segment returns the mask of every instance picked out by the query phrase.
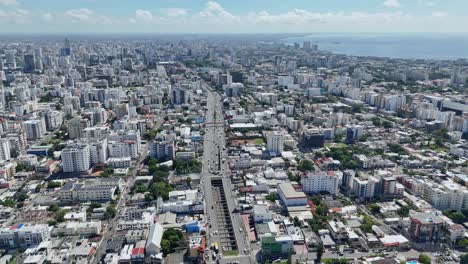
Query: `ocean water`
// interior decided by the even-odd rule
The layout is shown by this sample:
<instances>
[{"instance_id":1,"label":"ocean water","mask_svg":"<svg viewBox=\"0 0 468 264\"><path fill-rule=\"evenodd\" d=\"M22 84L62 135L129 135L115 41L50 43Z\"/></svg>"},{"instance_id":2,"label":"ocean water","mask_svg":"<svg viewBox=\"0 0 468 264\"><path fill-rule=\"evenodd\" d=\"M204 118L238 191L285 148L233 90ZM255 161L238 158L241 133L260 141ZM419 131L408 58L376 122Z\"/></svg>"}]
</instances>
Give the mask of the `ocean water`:
<instances>
[{"instance_id":1,"label":"ocean water","mask_svg":"<svg viewBox=\"0 0 468 264\"><path fill-rule=\"evenodd\" d=\"M317 34L300 37L291 37L281 40L289 44L299 43L302 45L303 41L308 40L319 46L319 50L324 50L341 54L361 56L371 56L397 58L418 59L451 60L462 58L468 58L468 34L425 34L420 33L416 34Z\"/></svg>"}]
</instances>

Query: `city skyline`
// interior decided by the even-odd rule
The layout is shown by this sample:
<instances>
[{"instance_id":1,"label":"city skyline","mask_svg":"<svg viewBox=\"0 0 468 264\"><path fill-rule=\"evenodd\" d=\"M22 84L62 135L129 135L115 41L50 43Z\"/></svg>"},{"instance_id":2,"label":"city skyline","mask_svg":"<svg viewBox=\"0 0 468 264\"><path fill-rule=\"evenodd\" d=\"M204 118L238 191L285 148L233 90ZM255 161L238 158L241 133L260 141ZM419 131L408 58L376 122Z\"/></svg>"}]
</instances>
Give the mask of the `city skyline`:
<instances>
[{"instance_id":1,"label":"city skyline","mask_svg":"<svg viewBox=\"0 0 468 264\"><path fill-rule=\"evenodd\" d=\"M38 2L29 0L0 0L0 23L4 26L0 29L0 33L176 33L300 33L331 32L350 33L371 32L375 33L420 32L467 33L463 25L468 22L462 11L468 7L467 1L455 0L448 3L437 0L389 0L325 1L321 0L313 1L295 0L285 3L279 0L267 1L256 0L252 1L208 1L204 0L186 1L181 0L169 1L155 1L145 0L121 3L114 5L112 0L92 0L64 1L51 0Z\"/></svg>"}]
</instances>

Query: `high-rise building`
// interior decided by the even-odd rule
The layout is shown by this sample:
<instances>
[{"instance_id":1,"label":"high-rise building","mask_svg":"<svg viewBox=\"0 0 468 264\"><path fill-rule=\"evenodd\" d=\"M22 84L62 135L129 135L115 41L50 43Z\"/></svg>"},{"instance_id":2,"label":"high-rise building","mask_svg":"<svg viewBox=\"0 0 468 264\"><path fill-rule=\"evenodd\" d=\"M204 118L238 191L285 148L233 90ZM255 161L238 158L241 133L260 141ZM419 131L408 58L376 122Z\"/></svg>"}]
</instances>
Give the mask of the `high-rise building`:
<instances>
[{"instance_id":1,"label":"high-rise building","mask_svg":"<svg viewBox=\"0 0 468 264\"><path fill-rule=\"evenodd\" d=\"M409 234L412 239L418 242L422 242L424 243L437 241L441 239L443 235L443 228L446 222L440 216L429 213L419 212L415 212L410 214L410 223Z\"/></svg>"},{"instance_id":2,"label":"high-rise building","mask_svg":"<svg viewBox=\"0 0 468 264\"><path fill-rule=\"evenodd\" d=\"M378 188L378 186L377 186L379 182L376 178L372 177L367 178L369 179L359 178L355 177L353 180L353 184L352 188L354 195L358 198L362 200L371 200L375 197L375 193Z\"/></svg>"},{"instance_id":3,"label":"high-rise building","mask_svg":"<svg viewBox=\"0 0 468 264\"><path fill-rule=\"evenodd\" d=\"M75 117L68 122L68 127L69 137L72 139L78 138L82 138L84 135L84 129L88 127L90 127L90 121L87 119L83 119L80 117Z\"/></svg>"},{"instance_id":4,"label":"high-rise building","mask_svg":"<svg viewBox=\"0 0 468 264\"><path fill-rule=\"evenodd\" d=\"M329 172L320 171L316 172L310 172L301 178L301 183L303 187L303 192L313 194L325 192L335 195L338 191L339 181L338 177L331 171Z\"/></svg>"},{"instance_id":5,"label":"high-rise building","mask_svg":"<svg viewBox=\"0 0 468 264\"><path fill-rule=\"evenodd\" d=\"M180 105L187 104L191 102L191 91L181 88L173 88L171 92L171 99L172 105Z\"/></svg>"},{"instance_id":6,"label":"high-rise building","mask_svg":"<svg viewBox=\"0 0 468 264\"><path fill-rule=\"evenodd\" d=\"M90 147L86 144L76 144L74 143L69 145L62 150L62 167L64 172L82 172L87 171L90 167L91 162L90 151Z\"/></svg>"},{"instance_id":7,"label":"high-rise building","mask_svg":"<svg viewBox=\"0 0 468 264\"><path fill-rule=\"evenodd\" d=\"M29 140L35 140L39 139L43 137L45 133L45 127L42 121L40 120L28 120L23 122L23 126L26 132L27 138Z\"/></svg>"},{"instance_id":8,"label":"high-rise building","mask_svg":"<svg viewBox=\"0 0 468 264\"><path fill-rule=\"evenodd\" d=\"M9 68L16 68L16 52L13 50L8 50L6 53L5 57L6 59L6 66Z\"/></svg>"},{"instance_id":9,"label":"high-rise building","mask_svg":"<svg viewBox=\"0 0 468 264\"><path fill-rule=\"evenodd\" d=\"M52 131L59 128L62 125L63 121L63 113L60 111L49 111L45 114L46 128L48 131Z\"/></svg>"},{"instance_id":10,"label":"high-rise building","mask_svg":"<svg viewBox=\"0 0 468 264\"><path fill-rule=\"evenodd\" d=\"M24 66L23 71L26 73L32 73L34 72L36 68L36 64L35 60L34 55L30 54L26 54L25 56L24 54Z\"/></svg>"},{"instance_id":11,"label":"high-rise building","mask_svg":"<svg viewBox=\"0 0 468 264\"><path fill-rule=\"evenodd\" d=\"M0 247L5 249L16 248L29 248L33 246L38 245L42 242L50 240L50 230L51 230L47 224L27 225L21 224L17 224L10 227L5 227L0 230Z\"/></svg>"},{"instance_id":12,"label":"high-rise building","mask_svg":"<svg viewBox=\"0 0 468 264\"><path fill-rule=\"evenodd\" d=\"M275 156L280 155L284 148L284 136L281 132L277 131L272 131L274 132L267 132L266 137L267 145L267 149L271 156Z\"/></svg>"},{"instance_id":13,"label":"high-rise building","mask_svg":"<svg viewBox=\"0 0 468 264\"><path fill-rule=\"evenodd\" d=\"M108 158L108 147L107 140L105 137L104 139L100 139L96 141L90 143L90 161L92 165L99 164L105 164Z\"/></svg>"},{"instance_id":14,"label":"high-rise building","mask_svg":"<svg viewBox=\"0 0 468 264\"><path fill-rule=\"evenodd\" d=\"M310 129L305 131L304 131L302 135L302 147L306 149L318 148L322 148L324 145L324 135L323 131L316 129Z\"/></svg>"},{"instance_id":15,"label":"high-rise building","mask_svg":"<svg viewBox=\"0 0 468 264\"><path fill-rule=\"evenodd\" d=\"M150 143L149 150L149 156L152 157L156 158L161 161L169 160L173 160L175 157L175 149L174 142L172 141L167 141L157 142L153 141Z\"/></svg>"},{"instance_id":16,"label":"high-rise building","mask_svg":"<svg viewBox=\"0 0 468 264\"><path fill-rule=\"evenodd\" d=\"M0 162L2 162L10 159L11 158L10 149L10 141L7 139L3 138L1 139L0 140Z\"/></svg>"},{"instance_id":17,"label":"high-rise building","mask_svg":"<svg viewBox=\"0 0 468 264\"><path fill-rule=\"evenodd\" d=\"M341 190L346 193L353 189L353 184L355 175L356 175L355 171L351 170L347 169L349 170L344 170L343 173L340 188L341 186Z\"/></svg>"},{"instance_id":18,"label":"high-rise building","mask_svg":"<svg viewBox=\"0 0 468 264\"><path fill-rule=\"evenodd\" d=\"M60 51L60 55L63 56L70 56L71 54L71 47L70 42L68 38L67 37L64 41L64 46Z\"/></svg>"}]
</instances>

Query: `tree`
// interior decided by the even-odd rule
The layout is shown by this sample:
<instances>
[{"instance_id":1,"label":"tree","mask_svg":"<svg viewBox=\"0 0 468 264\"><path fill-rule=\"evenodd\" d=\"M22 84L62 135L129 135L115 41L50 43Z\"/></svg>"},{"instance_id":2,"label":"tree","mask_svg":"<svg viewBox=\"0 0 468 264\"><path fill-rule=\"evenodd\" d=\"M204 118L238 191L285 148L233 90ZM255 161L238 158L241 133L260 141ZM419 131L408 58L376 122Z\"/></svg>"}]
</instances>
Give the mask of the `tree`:
<instances>
[{"instance_id":1,"label":"tree","mask_svg":"<svg viewBox=\"0 0 468 264\"><path fill-rule=\"evenodd\" d=\"M383 123L382 121L382 125L383 127L389 129L387 128L392 128L393 127L392 123L388 121L384 121Z\"/></svg>"},{"instance_id":2,"label":"tree","mask_svg":"<svg viewBox=\"0 0 468 264\"><path fill-rule=\"evenodd\" d=\"M465 219L464 215L460 212L456 212L450 215L452 216L450 217L455 223L459 224L463 224Z\"/></svg>"},{"instance_id":3,"label":"tree","mask_svg":"<svg viewBox=\"0 0 468 264\"><path fill-rule=\"evenodd\" d=\"M464 238L457 241L457 246L464 249L468 248L468 239L466 238Z\"/></svg>"},{"instance_id":4,"label":"tree","mask_svg":"<svg viewBox=\"0 0 468 264\"><path fill-rule=\"evenodd\" d=\"M69 210L59 209L60 210L55 213L55 215L54 220L58 223L64 222L65 220L65 218L64 218L67 212L68 214Z\"/></svg>"},{"instance_id":5,"label":"tree","mask_svg":"<svg viewBox=\"0 0 468 264\"><path fill-rule=\"evenodd\" d=\"M460 264L468 264L468 254L462 254L460 257Z\"/></svg>"},{"instance_id":6,"label":"tree","mask_svg":"<svg viewBox=\"0 0 468 264\"><path fill-rule=\"evenodd\" d=\"M90 216L94 210L95 209L100 208L102 205L100 203L94 202L92 203L91 203L89 207L88 207L86 211L88 216Z\"/></svg>"},{"instance_id":7,"label":"tree","mask_svg":"<svg viewBox=\"0 0 468 264\"><path fill-rule=\"evenodd\" d=\"M298 169L298 170L303 172L306 171L314 171L314 163L309 160L302 160L299 162Z\"/></svg>"},{"instance_id":8,"label":"tree","mask_svg":"<svg viewBox=\"0 0 468 264\"><path fill-rule=\"evenodd\" d=\"M186 183L189 187L190 185L191 187L192 179L191 177L187 177L186 179Z\"/></svg>"},{"instance_id":9,"label":"tree","mask_svg":"<svg viewBox=\"0 0 468 264\"><path fill-rule=\"evenodd\" d=\"M100 176L103 177L109 177L113 175L114 171L113 167L111 166L107 166L101 174Z\"/></svg>"},{"instance_id":10,"label":"tree","mask_svg":"<svg viewBox=\"0 0 468 264\"><path fill-rule=\"evenodd\" d=\"M170 244L169 240L163 239L161 242L161 248L163 253L167 255L168 254L170 253L171 249L171 242Z\"/></svg>"},{"instance_id":11,"label":"tree","mask_svg":"<svg viewBox=\"0 0 468 264\"><path fill-rule=\"evenodd\" d=\"M178 247L179 245L183 240L183 234L181 230L173 228L168 228L170 229L165 230L163 234L163 237L161 242L161 246L163 253L167 255L168 254L174 251L174 249Z\"/></svg>"},{"instance_id":12,"label":"tree","mask_svg":"<svg viewBox=\"0 0 468 264\"><path fill-rule=\"evenodd\" d=\"M22 192L17 198L18 203L19 202L23 202L28 199L29 199L29 196L25 193Z\"/></svg>"},{"instance_id":13,"label":"tree","mask_svg":"<svg viewBox=\"0 0 468 264\"><path fill-rule=\"evenodd\" d=\"M16 203L13 199L7 198L6 199L0 202L1 205L8 207L12 207L12 208L16 207Z\"/></svg>"},{"instance_id":14,"label":"tree","mask_svg":"<svg viewBox=\"0 0 468 264\"><path fill-rule=\"evenodd\" d=\"M409 215L410 208L406 206L401 207L400 210L399 208L397 212L399 216L404 217L408 217Z\"/></svg>"},{"instance_id":15,"label":"tree","mask_svg":"<svg viewBox=\"0 0 468 264\"><path fill-rule=\"evenodd\" d=\"M380 213L380 211L381 207L379 205L374 203L374 204L369 205L369 208L372 214L376 214Z\"/></svg>"},{"instance_id":16,"label":"tree","mask_svg":"<svg viewBox=\"0 0 468 264\"><path fill-rule=\"evenodd\" d=\"M61 182L57 181L50 181L49 183L48 181L47 188L53 189L51 188L56 188L61 187Z\"/></svg>"},{"instance_id":17,"label":"tree","mask_svg":"<svg viewBox=\"0 0 468 264\"><path fill-rule=\"evenodd\" d=\"M158 135L158 131L153 129L149 130L148 129L148 133L147 131L143 136L144 139L147 140L152 140Z\"/></svg>"},{"instance_id":18,"label":"tree","mask_svg":"<svg viewBox=\"0 0 468 264\"><path fill-rule=\"evenodd\" d=\"M58 205L54 204L52 205L50 205L48 209L49 212L57 212L61 209L60 208Z\"/></svg>"},{"instance_id":19,"label":"tree","mask_svg":"<svg viewBox=\"0 0 468 264\"><path fill-rule=\"evenodd\" d=\"M269 201L274 202L276 201L277 197L276 193L271 193L269 194L264 198Z\"/></svg>"},{"instance_id":20,"label":"tree","mask_svg":"<svg viewBox=\"0 0 468 264\"><path fill-rule=\"evenodd\" d=\"M158 164L158 160L155 158L150 158L148 162L148 166L156 166Z\"/></svg>"},{"instance_id":21,"label":"tree","mask_svg":"<svg viewBox=\"0 0 468 264\"><path fill-rule=\"evenodd\" d=\"M431 264L431 260L430 257L424 254L420 254L418 259L420 263L425 264Z\"/></svg>"},{"instance_id":22,"label":"tree","mask_svg":"<svg viewBox=\"0 0 468 264\"><path fill-rule=\"evenodd\" d=\"M298 217L296 215L293 219L293 225L296 227L300 227L302 226L300 221Z\"/></svg>"},{"instance_id":23,"label":"tree","mask_svg":"<svg viewBox=\"0 0 468 264\"><path fill-rule=\"evenodd\" d=\"M115 206L114 205L110 205L106 208L106 212L104 214L104 218L107 219L113 219L117 214L117 210Z\"/></svg>"}]
</instances>

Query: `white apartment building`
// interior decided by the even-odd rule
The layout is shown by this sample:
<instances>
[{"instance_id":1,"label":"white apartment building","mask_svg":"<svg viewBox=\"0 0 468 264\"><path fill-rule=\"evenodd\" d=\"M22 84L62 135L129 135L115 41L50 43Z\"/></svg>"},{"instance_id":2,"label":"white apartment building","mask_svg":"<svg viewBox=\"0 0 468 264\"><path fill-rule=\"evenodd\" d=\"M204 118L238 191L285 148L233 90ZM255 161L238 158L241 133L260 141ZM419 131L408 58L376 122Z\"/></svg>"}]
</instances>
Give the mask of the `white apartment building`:
<instances>
[{"instance_id":1,"label":"white apartment building","mask_svg":"<svg viewBox=\"0 0 468 264\"><path fill-rule=\"evenodd\" d=\"M98 141L92 142L89 144L90 148L90 157L91 163L92 165L99 164L105 164L108 158L108 148L107 139L103 139Z\"/></svg>"},{"instance_id":2,"label":"white apartment building","mask_svg":"<svg viewBox=\"0 0 468 264\"><path fill-rule=\"evenodd\" d=\"M331 172L328 173L323 171L316 172L309 172L308 174L301 178L301 183L303 186L303 191L306 193L314 193L327 192L331 194L336 194L338 190L339 182L338 177Z\"/></svg>"},{"instance_id":3,"label":"white apartment building","mask_svg":"<svg viewBox=\"0 0 468 264\"><path fill-rule=\"evenodd\" d=\"M274 132L267 132L266 137L267 145L267 149L270 153L270 155L275 156L279 155L283 151L284 147L284 136L281 132L277 131L272 131Z\"/></svg>"},{"instance_id":4,"label":"white apartment building","mask_svg":"<svg viewBox=\"0 0 468 264\"><path fill-rule=\"evenodd\" d=\"M35 140L39 139L43 137L45 133L45 127L42 121L40 120L28 120L23 122L23 126L25 130L26 134L28 140Z\"/></svg>"},{"instance_id":5,"label":"white apartment building","mask_svg":"<svg viewBox=\"0 0 468 264\"><path fill-rule=\"evenodd\" d=\"M253 210L253 214L254 222L257 223L266 223L272 221L272 213L268 211L267 207L263 205L254 205Z\"/></svg>"},{"instance_id":6,"label":"white apartment building","mask_svg":"<svg viewBox=\"0 0 468 264\"><path fill-rule=\"evenodd\" d=\"M123 141L110 141L108 144L109 156L112 157L128 157L137 158L138 156L138 151L137 144L133 142Z\"/></svg>"},{"instance_id":7,"label":"white apartment building","mask_svg":"<svg viewBox=\"0 0 468 264\"><path fill-rule=\"evenodd\" d=\"M154 218L152 214L148 212L144 212L141 218L139 219L125 220L120 220L117 224L117 230L145 230L149 229L154 222Z\"/></svg>"},{"instance_id":8,"label":"white apartment building","mask_svg":"<svg viewBox=\"0 0 468 264\"><path fill-rule=\"evenodd\" d=\"M48 241L50 238L50 230L48 224L27 225L21 224L17 224L10 227L5 227L0 230L0 247L4 249L13 248L25 248L37 245L44 241Z\"/></svg>"},{"instance_id":9,"label":"white apartment building","mask_svg":"<svg viewBox=\"0 0 468 264\"><path fill-rule=\"evenodd\" d=\"M375 194L375 190L379 182L376 178L372 177L367 178L369 179L359 178L355 177L353 180L353 189L352 187L353 192L358 198L363 199L369 199L373 198Z\"/></svg>"},{"instance_id":10,"label":"white apartment building","mask_svg":"<svg viewBox=\"0 0 468 264\"><path fill-rule=\"evenodd\" d=\"M83 236L97 235L97 234L101 233L102 228L101 221L92 221L90 222L69 222L60 224L55 228L53 230L53 234L60 235L72 236L76 235Z\"/></svg>"},{"instance_id":11,"label":"white apartment building","mask_svg":"<svg viewBox=\"0 0 468 264\"><path fill-rule=\"evenodd\" d=\"M45 117L46 125L46 129L50 131L52 131L59 128L62 125L63 121L63 113L59 111L50 111L46 113Z\"/></svg>"},{"instance_id":12,"label":"white apartment building","mask_svg":"<svg viewBox=\"0 0 468 264\"><path fill-rule=\"evenodd\" d=\"M70 144L62 150L62 166L64 172L82 172L87 171L90 167L91 161L90 150L88 144Z\"/></svg>"},{"instance_id":13,"label":"white apartment building","mask_svg":"<svg viewBox=\"0 0 468 264\"><path fill-rule=\"evenodd\" d=\"M7 139L0 139L0 162L2 162L10 159L11 158L10 151L11 150L10 145L10 141Z\"/></svg>"},{"instance_id":14,"label":"white apartment building","mask_svg":"<svg viewBox=\"0 0 468 264\"><path fill-rule=\"evenodd\" d=\"M457 183L447 180L449 181L443 181L442 184L437 184L433 182L423 182L424 188L422 195L423 199L430 203L434 207L440 210L455 210L459 211L468 209L468 192L467 188Z\"/></svg>"},{"instance_id":15,"label":"white apartment building","mask_svg":"<svg viewBox=\"0 0 468 264\"><path fill-rule=\"evenodd\" d=\"M114 168L129 168L131 165L131 158L129 157L113 157L115 158L110 158L107 160L107 164Z\"/></svg>"}]
</instances>

